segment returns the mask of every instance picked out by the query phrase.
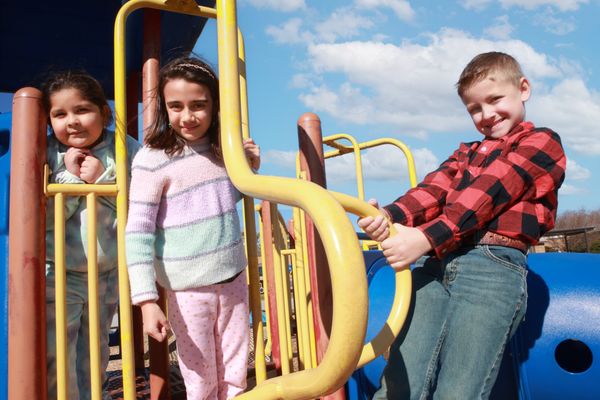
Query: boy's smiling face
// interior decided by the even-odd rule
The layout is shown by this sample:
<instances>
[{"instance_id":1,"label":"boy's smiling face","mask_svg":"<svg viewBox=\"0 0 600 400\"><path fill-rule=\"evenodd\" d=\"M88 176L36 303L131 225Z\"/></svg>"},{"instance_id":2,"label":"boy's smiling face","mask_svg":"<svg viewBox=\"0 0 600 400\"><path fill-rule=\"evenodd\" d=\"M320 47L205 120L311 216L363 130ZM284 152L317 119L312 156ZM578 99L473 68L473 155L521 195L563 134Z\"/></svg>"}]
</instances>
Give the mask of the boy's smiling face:
<instances>
[{"instance_id":1,"label":"boy's smiling face","mask_svg":"<svg viewBox=\"0 0 600 400\"><path fill-rule=\"evenodd\" d=\"M500 138L507 134L526 117L524 103L530 97L530 86L528 80L522 77L517 85L512 81L497 73L493 73L483 79L474 83L464 91L462 99L477 129L488 138Z\"/></svg>"}]
</instances>

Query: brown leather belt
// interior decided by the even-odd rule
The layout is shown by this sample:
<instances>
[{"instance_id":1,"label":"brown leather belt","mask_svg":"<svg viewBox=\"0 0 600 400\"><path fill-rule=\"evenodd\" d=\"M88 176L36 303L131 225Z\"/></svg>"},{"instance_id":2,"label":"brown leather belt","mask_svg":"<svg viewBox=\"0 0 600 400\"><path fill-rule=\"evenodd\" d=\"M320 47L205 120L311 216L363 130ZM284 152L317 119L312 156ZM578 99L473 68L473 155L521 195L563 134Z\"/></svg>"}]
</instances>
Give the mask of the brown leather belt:
<instances>
[{"instance_id":1,"label":"brown leather belt","mask_svg":"<svg viewBox=\"0 0 600 400\"><path fill-rule=\"evenodd\" d=\"M517 239L512 238L496 233L489 231L479 231L469 238L471 239L466 242L473 245L494 245L510 247L515 248L526 254L529 246L525 243Z\"/></svg>"}]
</instances>

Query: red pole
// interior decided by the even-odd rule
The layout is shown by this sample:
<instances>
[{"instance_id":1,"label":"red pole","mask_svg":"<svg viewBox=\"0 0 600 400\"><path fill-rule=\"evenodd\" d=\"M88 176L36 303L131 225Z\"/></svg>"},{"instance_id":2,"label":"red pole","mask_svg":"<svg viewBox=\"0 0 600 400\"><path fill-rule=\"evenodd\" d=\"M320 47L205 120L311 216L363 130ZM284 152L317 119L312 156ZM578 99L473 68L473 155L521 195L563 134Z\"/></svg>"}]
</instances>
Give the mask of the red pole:
<instances>
[{"instance_id":1,"label":"red pole","mask_svg":"<svg viewBox=\"0 0 600 400\"><path fill-rule=\"evenodd\" d=\"M160 11L147 9L144 12L144 41L143 56L144 62L142 76L143 127L142 137L155 118L156 97L154 92L158 85L158 77L160 65ZM169 353L167 340L161 343L149 337L150 375L151 400L167 400L171 398L169 391ZM166 311L166 300L164 290L158 286L159 296L158 303L162 310Z\"/></svg>"},{"instance_id":2,"label":"red pole","mask_svg":"<svg viewBox=\"0 0 600 400\"><path fill-rule=\"evenodd\" d=\"M41 105L42 94L39 90L32 88L22 88L14 95L11 146L10 204L9 231L8 322L9 345L8 350L8 399L44 400L47 396L46 373L46 319L45 296L45 206L43 166L46 162L46 116Z\"/></svg>"},{"instance_id":3,"label":"red pole","mask_svg":"<svg viewBox=\"0 0 600 400\"><path fill-rule=\"evenodd\" d=\"M317 361L320 362L327 349L332 321L332 304L331 281L325 251L319 235L310 217L306 214L306 223L308 255L311 280L313 305L313 317L314 321L317 356ZM306 179L326 188L326 184L322 138L321 121L315 113L305 113L298 120L298 136L300 152L300 169L306 172ZM342 388L337 391L322 398L331 400L336 399L344 399L344 389Z\"/></svg>"}]
</instances>

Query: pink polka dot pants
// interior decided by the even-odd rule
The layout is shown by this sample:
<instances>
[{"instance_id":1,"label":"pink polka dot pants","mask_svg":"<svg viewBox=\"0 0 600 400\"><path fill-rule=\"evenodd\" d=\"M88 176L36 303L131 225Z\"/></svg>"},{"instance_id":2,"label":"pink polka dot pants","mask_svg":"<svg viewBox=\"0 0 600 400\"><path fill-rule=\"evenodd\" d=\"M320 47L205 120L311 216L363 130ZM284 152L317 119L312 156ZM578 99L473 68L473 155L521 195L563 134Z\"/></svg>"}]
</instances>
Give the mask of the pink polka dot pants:
<instances>
[{"instance_id":1,"label":"pink polka dot pants","mask_svg":"<svg viewBox=\"0 0 600 400\"><path fill-rule=\"evenodd\" d=\"M168 308L170 324L175 334L178 353L179 366L186 386L187 400L224 400L234 397L246 389L246 380L249 338L249 323L248 294L245 273L241 273L235 280L229 283L217 284L186 291L168 292Z\"/></svg>"}]
</instances>

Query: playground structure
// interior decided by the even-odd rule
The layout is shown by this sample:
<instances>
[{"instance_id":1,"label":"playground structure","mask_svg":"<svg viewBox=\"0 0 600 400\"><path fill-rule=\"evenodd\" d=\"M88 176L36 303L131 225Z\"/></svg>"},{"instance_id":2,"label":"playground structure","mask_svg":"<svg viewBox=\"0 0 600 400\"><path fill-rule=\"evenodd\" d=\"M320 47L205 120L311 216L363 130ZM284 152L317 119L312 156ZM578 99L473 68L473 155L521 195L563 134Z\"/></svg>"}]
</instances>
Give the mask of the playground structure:
<instances>
[{"instance_id":1,"label":"playground structure","mask_svg":"<svg viewBox=\"0 0 600 400\"><path fill-rule=\"evenodd\" d=\"M30 89L15 93L11 153L14 162L11 168L11 204L20 204L10 211L11 230L0 224L0 234L28 249L11 250L11 292L25 296L20 300L9 299L11 308L18 302L19 312L9 308L9 331L1 339L9 339L9 369L0 378L7 379L8 398L45 399L44 380L45 362L43 318L39 318L40 292L43 287L43 243L30 240L43 234L43 194L56 196L87 195L91 205L97 195L118 196L121 241L126 213L124 143L127 108L125 100L125 22L129 14L142 7L217 19L219 38L219 70L221 90L222 137L224 160L233 182L243 193L253 330L256 387L238 398L310 399L333 393L332 399L345 395L355 399L367 398L375 388L384 360L380 357L400 329L408 309L411 273L407 270L394 274L378 250L362 250L343 209L361 216L378 212L363 201L360 150L379 143L360 144L346 134L322 138L319 118L311 113L301 117L298 124L300 147L298 180L254 175L243 161L241 140L249 130L245 84L243 40L236 23L235 1L219 0L215 10L190 1L170 2L145 0L127 2L118 13L115 28L115 106L117 117L117 155L120 168L115 185L72 187L44 183L45 118L39 107L39 95ZM498 381L502 398L597 398L594 382L598 374L599 335L587 321L598 320L598 288L592 283L600 281L597 256L548 254L531 257L530 299L546 300L531 304L527 320L511 345L513 363L507 363L508 372ZM128 294L127 275L120 246L121 339L123 363L123 398L135 398L135 366L139 366L135 326ZM358 199L325 190L324 159L354 151L357 162ZM166 348L151 342L151 398L167 396ZM158 68L157 54L146 54L143 93L152 87ZM262 271L258 269L253 197L264 200L259 207ZM276 211L278 204L294 205L294 224L289 230ZM561 277L566 265L587 277L566 282ZM265 355L269 354L280 377L269 379ZM17 232L11 220L30 220L29 231ZM37 174L18 174L17 164L35 165ZM38 256L36 268L23 268L31 254ZM96 382L93 398L98 398L102 382ZM263 322L261 302L265 302L266 330ZM324 154L322 141L335 149ZM399 146L407 156L409 167L412 161L409 150ZM15 317L27 318L25 329ZM262 299L259 288L261 272L264 290ZM416 184L416 174L410 171L411 185ZM61 389L65 394L64 365ZM341 139L350 141L350 146L340 144Z\"/></svg>"}]
</instances>

